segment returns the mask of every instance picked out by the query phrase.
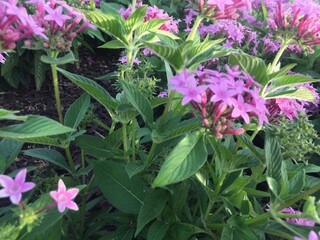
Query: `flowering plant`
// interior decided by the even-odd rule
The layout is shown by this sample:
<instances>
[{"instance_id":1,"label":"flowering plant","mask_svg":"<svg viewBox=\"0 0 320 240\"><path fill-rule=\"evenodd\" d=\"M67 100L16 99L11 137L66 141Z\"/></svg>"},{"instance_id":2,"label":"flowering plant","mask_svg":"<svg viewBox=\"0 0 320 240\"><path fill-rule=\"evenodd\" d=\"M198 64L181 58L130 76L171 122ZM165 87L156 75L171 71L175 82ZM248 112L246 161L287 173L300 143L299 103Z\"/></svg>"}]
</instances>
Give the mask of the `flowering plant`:
<instances>
[{"instance_id":1,"label":"flowering plant","mask_svg":"<svg viewBox=\"0 0 320 240\"><path fill-rule=\"evenodd\" d=\"M261 11L268 14L265 1L235 1L201 0L190 2L192 11L197 12L196 19L187 23L187 30L179 35L177 22L162 10L134 1L128 8L115 10L113 5L101 2L100 10L84 11L86 19L90 20L102 31L110 35L113 39L103 44L100 48L124 49L123 67L116 73L119 92L114 97L95 81L57 67L57 54L43 59L51 64L54 81L58 72L87 92L68 108L65 118L59 113L60 123L50 122L52 128L60 129L57 139L52 137L52 129L43 128L37 131L29 121L42 119L26 118L22 126L0 128L0 136L14 140L45 143L64 148L68 164L61 153L54 149L34 149L23 151L27 155L43 159L63 169L74 185L84 184L79 207L75 198L80 187L68 189L60 179L57 191L51 191L50 196L55 200L36 211L36 215L53 206L58 206L58 212L52 224L58 236L54 239L73 236L79 239L218 239L317 238L320 221L320 201L316 199L320 186L318 177L314 176L320 169L317 163L306 159L310 149L315 153L319 152L316 132L305 114L316 110L319 98L312 84L319 81L306 76L292 73L295 64L282 65L282 55L290 44L284 34L278 36L279 28L289 34L309 21L310 12L300 17L299 5L292 6L293 11L281 11L282 1L277 1L275 15L277 28L270 27L265 29L279 38L280 50L270 59L262 59L226 45L222 46L223 39L201 34L202 23L206 21L218 22L243 18L259 24L252 14L261 6ZM55 41L62 41L59 47L42 42L47 50L53 52L66 50L69 37L83 26L68 22L72 17L77 18L69 8L57 1L49 1L36 9L41 16L41 9L49 14L41 18L48 27L47 31L64 30ZM166 93L156 97L153 91L145 91L133 80L143 69L144 59L150 59L142 48L164 62L165 76L161 76L161 83L166 86ZM84 119L90 103L89 95L103 106L110 117L110 125L98 120L106 134L84 135ZM21 201L21 194L35 186L25 180L26 171L22 170L14 179L4 175L0 175L0 197L9 197L15 205ZM289 35L294 44L308 44L314 36L298 31L301 36ZM42 236L36 230L45 225L47 216L57 209L49 209L41 224L28 233L29 239ZM73 141L82 153L78 161L73 158L68 144ZM71 223L60 230L66 220L62 217L66 208L80 211L65 215ZM3 111L4 118L17 120L15 113ZM21 203L19 209L30 218L35 217ZM143 80L150 81L150 72L145 70ZM30 128L38 134L30 136ZM33 4L43 4L43 1L32 1ZM289 153L288 149L296 150L297 154ZM39 131L47 130L46 134L40 135ZM47 227L42 233L50 232ZM317 23L314 17L310 23ZM296 21L287 24L288 19ZM80 14L84 25L84 15ZM5 130L14 134L4 134Z\"/></svg>"}]
</instances>

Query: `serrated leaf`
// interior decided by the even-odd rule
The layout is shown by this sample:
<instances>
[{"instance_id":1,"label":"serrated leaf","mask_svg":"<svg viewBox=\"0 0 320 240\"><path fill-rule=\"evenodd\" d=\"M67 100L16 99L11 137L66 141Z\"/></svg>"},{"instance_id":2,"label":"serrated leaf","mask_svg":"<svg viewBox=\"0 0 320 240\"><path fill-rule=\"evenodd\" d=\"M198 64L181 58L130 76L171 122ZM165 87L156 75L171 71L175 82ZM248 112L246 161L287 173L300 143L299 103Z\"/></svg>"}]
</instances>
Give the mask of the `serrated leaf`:
<instances>
[{"instance_id":1,"label":"serrated leaf","mask_svg":"<svg viewBox=\"0 0 320 240\"><path fill-rule=\"evenodd\" d=\"M297 89L292 89L281 91L275 93L271 93L269 94L264 97L265 99L280 98L290 98L307 101L312 102L316 102L316 98L313 92L309 90L310 89L303 87L301 87Z\"/></svg>"},{"instance_id":2,"label":"serrated leaf","mask_svg":"<svg viewBox=\"0 0 320 240\"><path fill-rule=\"evenodd\" d=\"M296 75L286 75L284 76L283 76L272 79L271 83L268 87L268 89L265 95L269 94L279 89L287 87L291 87L306 83L318 82L319 80L312 79L304 76Z\"/></svg>"},{"instance_id":3,"label":"serrated leaf","mask_svg":"<svg viewBox=\"0 0 320 240\"><path fill-rule=\"evenodd\" d=\"M239 65L242 70L243 70L252 76L253 76L255 81L259 83L264 87L268 83L267 68L263 60L257 57L245 54L231 54L229 58L229 64L234 65Z\"/></svg>"},{"instance_id":4,"label":"serrated leaf","mask_svg":"<svg viewBox=\"0 0 320 240\"><path fill-rule=\"evenodd\" d=\"M118 105L115 99L113 99L107 91L101 86L92 80L82 76L74 74L62 69L58 68L57 69L57 70L70 80L87 92L94 98L104 106L109 112L113 112L114 110L117 106Z\"/></svg>"},{"instance_id":5,"label":"serrated leaf","mask_svg":"<svg viewBox=\"0 0 320 240\"><path fill-rule=\"evenodd\" d=\"M118 40L112 40L98 47L99 48L117 49L125 48L127 47L123 44L124 43Z\"/></svg>"},{"instance_id":6,"label":"serrated leaf","mask_svg":"<svg viewBox=\"0 0 320 240\"><path fill-rule=\"evenodd\" d=\"M159 220L157 221L155 221L151 226L148 231L147 239L158 240L162 240L166 234L166 233L168 230L170 225L169 224Z\"/></svg>"},{"instance_id":7,"label":"serrated leaf","mask_svg":"<svg viewBox=\"0 0 320 240\"><path fill-rule=\"evenodd\" d=\"M137 226L135 234L136 237L139 233L145 226L147 224L152 220L156 218L162 211L166 204L169 198L168 194L165 190L159 189L150 192L145 198L142 206L140 210L138 215ZM156 202L157 204L154 203Z\"/></svg>"},{"instance_id":8,"label":"serrated leaf","mask_svg":"<svg viewBox=\"0 0 320 240\"><path fill-rule=\"evenodd\" d=\"M70 106L65 115L64 120L64 125L72 128L75 129L77 128L85 116L88 108L90 104L90 95L86 93L81 96Z\"/></svg>"},{"instance_id":9,"label":"serrated leaf","mask_svg":"<svg viewBox=\"0 0 320 240\"><path fill-rule=\"evenodd\" d=\"M89 162L94 166L94 172L96 179L96 183L99 187L104 195L111 204L122 212L132 214L138 214L141 207L144 201L145 193L144 181L141 177L136 175L131 178L128 176L123 165L122 164L110 161L93 161Z\"/></svg>"},{"instance_id":10,"label":"serrated leaf","mask_svg":"<svg viewBox=\"0 0 320 240\"><path fill-rule=\"evenodd\" d=\"M144 42L144 45L150 49L157 55L165 61L166 61L177 71L178 71L183 69L183 61L181 53L179 49L171 47L158 44L155 44Z\"/></svg>"},{"instance_id":11,"label":"serrated leaf","mask_svg":"<svg viewBox=\"0 0 320 240\"><path fill-rule=\"evenodd\" d=\"M202 134L198 131L189 134L182 139L165 160L152 186L157 187L163 186L181 181L191 176L197 172L201 168L205 162L207 158L207 152Z\"/></svg>"},{"instance_id":12,"label":"serrated leaf","mask_svg":"<svg viewBox=\"0 0 320 240\"><path fill-rule=\"evenodd\" d=\"M121 85L129 101L133 106L141 115L147 123L151 126L153 122L153 111L150 103L148 99L131 84L127 82L123 81L121 81Z\"/></svg>"},{"instance_id":13,"label":"serrated leaf","mask_svg":"<svg viewBox=\"0 0 320 240\"><path fill-rule=\"evenodd\" d=\"M63 65L68 63L72 63L76 61L76 60L71 50L69 53L60 58L54 58L44 55L40 58L42 62L53 65L53 64L58 65Z\"/></svg>"},{"instance_id":14,"label":"serrated leaf","mask_svg":"<svg viewBox=\"0 0 320 240\"><path fill-rule=\"evenodd\" d=\"M131 34L134 30L142 24L146 14L147 6L142 6L140 7L135 9L135 10L128 18L125 22L124 27L127 34Z\"/></svg>"},{"instance_id":15,"label":"serrated leaf","mask_svg":"<svg viewBox=\"0 0 320 240\"><path fill-rule=\"evenodd\" d=\"M53 149L37 148L39 149L32 149L23 151L23 154L29 156L40 159L44 160L57 166L63 168L69 172L71 172L71 171L69 167L66 163L65 159L63 155L57 151Z\"/></svg>"}]
</instances>

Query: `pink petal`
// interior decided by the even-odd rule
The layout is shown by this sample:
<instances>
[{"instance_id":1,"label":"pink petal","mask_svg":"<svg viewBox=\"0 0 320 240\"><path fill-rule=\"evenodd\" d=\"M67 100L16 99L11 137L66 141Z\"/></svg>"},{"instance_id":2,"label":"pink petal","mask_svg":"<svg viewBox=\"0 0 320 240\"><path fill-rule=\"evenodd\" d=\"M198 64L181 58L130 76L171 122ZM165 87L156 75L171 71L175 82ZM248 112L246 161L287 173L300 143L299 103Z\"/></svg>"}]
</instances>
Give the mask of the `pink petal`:
<instances>
[{"instance_id":1,"label":"pink petal","mask_svg":"<svg viewBox=\"0 0 320 240\"><path fill-rule=\"evenodd\" d=\"M8 192L7 194L7 189L1 189L0 192L0 198L4 198L9 196Z\"/></svg>"},{"instance_id":2,"label":"pink petal","mask_svg":"<svg viewBox=\"0 0 320 240\"><path fill-rule=\"evenodd\" d=\"M80 190L76 188L73 188L69 189L66 193L67 197L70 199L71 199L75 198L79 191Z\"/></svg>"},{"instance_id":3,"label":"pink petal","mask_svg":"<svg viewBox=\"0 0 320 240\"><path fill-rule=\"evenodd\" d=\"M14 195L10 195L10 199L12 203L18 205L22 197L22 194L20 193Z\"/></svg>"},{"instance_id":4,"label":"pink petal","mask_svg":"<svg viewBox=\"0 0 320 240\"><path fill-rule=\"evenodd\" d=\"M59 179L58 184L58 192L65 192L66 191L66 187L63 181L64 180Z\"/></svg>"},{"instance_id":5,"label":"pink petal","mask_svg":"<svg viewBox=\"0 0 320 240\"><path fill-rule=\"evenodd\" d=\"M5 188L9 187L13 182L13 179L11 177L4 175L0 175L0 185L1 185Z\"/></svg>"},{"instance_id":6,"label":"pink petal","mask_svg":"<svg viewBox=\"0 0 320 240\"><path fill-rule=\"evenodd\" d=\"M52 191L51 190L50 195L56 202L58 198L58 192L56 191Z\"/></svg>"},{"instance_id":7,"label":"pink petal","mask_svg":"<svg viewBox=\"0 0 320 240\"><path fill-rule=\"evenodd\" d=\"M21 184L25 182L27 171L27 169L24 169L20 171L16 176L14 181L17 183Z\"/></svg>"},{"instance_id":8,"label":"pink petal","mask_svg":"<svg viewBox=\"0 0 320 240\"><path fill-rule=\"evenodd\" d=\"M35 183L31 182L28 182L24 183L21 187L21 192L26 192L30 190L35 187Z\"/></svg>"},{"instance_id":9,"label":"pink petal","mask_svg":"<svg viewBox=\"0 0 320 240\"><path fill-rule=\"evenodd\" d=\"M61 214L62 213L65 211L66 206L63 204L59 204L58 202L58 210Z\"/></svg>"},{"instance_id":10,"label":"pink petal","mask_svg":"<svg viewBox=\"0 0 320 240\"><path fill-rule=\"evenodd\" d=\"M79 209L76 203L72 201L71 201L67 203L66 206L68 208L72 210L77 211Z\"/></svg>"}]
</instances>

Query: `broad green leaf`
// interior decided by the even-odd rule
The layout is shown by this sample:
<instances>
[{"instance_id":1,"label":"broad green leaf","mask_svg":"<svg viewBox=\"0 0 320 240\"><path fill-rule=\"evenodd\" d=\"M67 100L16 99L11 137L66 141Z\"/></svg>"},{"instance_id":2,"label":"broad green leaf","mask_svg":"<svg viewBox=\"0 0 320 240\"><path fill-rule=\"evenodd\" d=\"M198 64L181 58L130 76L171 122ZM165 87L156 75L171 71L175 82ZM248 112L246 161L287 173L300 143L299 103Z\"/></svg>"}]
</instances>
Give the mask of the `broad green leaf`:
<instances>
[{"instance_id":1,"label":"broad green leaf","mask_svg":"<svg viewBox=\"0 0 320 240\"><path fill-rule=\"evenodd\" d=\"M302 171L298 171L294 176L294 177L290 179L289 184L289 193L292 194L297 194L301 193L305 185L305 172L303 169Z\"/></svg>"},{"instance_id":2,"label":"broad green leaf","mask_svg":"<svg viewBox=\"0 0 320 240\"><path fill-rule=\"evenodd\" d=\"M64 121L64 125L72 128L75 129L77 128L85 116L88 108L90 104L90 95L88 94L84 94L80 97L70 106L65 115Z\"/></svg>"},{"instance_id":3,"label":"broad green leaf","mask_svg":"<svg viewBox=\"0 0 320 240\"><path fill-rule=\"evenodd\" d=\"M75 142L85 153L91 156L101 159L121 159L123 158L123 154L120 149L110 146L108 142L101 138L96 136L87 135L83 135L83 136L78 137Z\"/></svg>"},{"instance_id":4,"label":"broad green leaf","mask_svg":"<svg viewBox=\"0 0 320 240\"><path fill-rule=\"evenodd\" d=\"M141 177L136 175L131 178L128 176L123 165L122 164L110 161L89 161L94 167L94 171L96 183L100 188L102 192L109 202L111 204L122 212L132 214L138 214L142 205L144 201L145 193L144 181Z\"/></svg>"},{"instance_id":5,"label":"broad green leaf","mask_svg":"<svg viewBox=\"0 0 320 240\"><path fill-rule=\"evenodd\" d=\"M283 161L281 153L281 148L278 140L275 136L271 134L269 130L266 131L265 146L265 154L267 169L266 175L274 179L278 182L281 183L282 179L281 171L282 161Z\"/></svg>"},{"instance_id":6,"label":"broad green leaf","mask_svg":"<svg viewBox=\"0 0 320 240\"><path fill-rule=\"evenodd\" d=\"M286 75L284 76L278 77L271 80L271 84L269 85L266 93L263 94L266 95L267 95L279 89L288 87L292 87L300 84L316 82L320 80L315 80L304 76L296 75Z\"/></svg>"},{"instance_id":7,"label":"broad green leaf","mask_svg":"<svg viewBox=\"0 0 320 240\"><path fill-rule=\"evenodd\" d=\"M39 51L33 51L35 52L34 65L34 75L36 87L36 90L39 91L41 87L43 82L45 81L46 77L45 75L46 71L46 65L40 60L42 53Z\"/></svg>"},{"instance_id":8,"label":"broad green leaf","mask_svg":"<svg viewBox=\"0 0 320 240\"><path fill-rule=\"evenodd\" d=\"M176 40L180 40L180 38L174 34L170 32L163 30L158 29L156 30L148 30L152 33L153 33L161 39L161 36L165 36L173 40L173 41Z\"/></svg>"},{"instance_id":9,"label":"broad green leaf","mask_svg":"<svg viewBox=\"0 0 320 240\"><path fill-rule=\"evenodd\" d=\"M316 98L313 92L309 90L310 89L303 87L301 87L297 89L292 89L276 92L268 94L265 96L264 97L265 99L280 98L290 98L307 101L314 102L316 102Z\"/></svg>"},{"instance_id":10,"label":"broad green leaf","mask_svg":"<svg viewBox=\"0 0 320 240\"><path fill-rule=\"evenodd\" d=\"M169 224L159 220L157 220L151 225L148 231L147 239L158 240L162 240L166 234L166 233L168 230L170 225Z\"/></svg>"},{"instance_id":11,"label":"broad green leaf","mask_svg":"<svg viewBox=\"0 0 320 240\"><path fill-rule=\"evenodd\" d=\"M91 11L89 12L85 12L86 17L99 27L101 30L112 36L121 42L126 46L130 45L129 44L127 38L126 40L125 32L123 28L124 22L114 16L110 15L97 11Z\"/></svg>"},{"instance_id":12,"label":"broad green leaf","mask_svg":"<svg viewBox=\"0 0 320 240\"><path fill-rule=\"evenodd\" d=\"M74 131L73 129L62 125L54 120L41 116L35 116L31 115L27 117L27 121L23 123L0 128L0 138L6 138L21 141L26 141L31 140L34 138L44 137L57 135L66 133Z\"/></svg>"},{"instance_id":13,"label":"broad green leaf","mask_svg":"<svg viewBox=\"0 0 320 240\"><path fill-rule=\"evenodd\" d=\"M64 56L60 58L53 58L45 55L41 56L41 61L48 64L52 65L54 64L59 65L63 65L68 63L72 63L76 61L76 60L71 50L69 53Z\"/></svg>"},{"instance_id":14,"label":"broad green leaf","mask_svg":"<svg viewBox=\"0 0 320 240\"><path fill-rule=\"evenodd\" d=\"M179 49L171 47L158 44L155 44L144 42L144 45L150 49L163 60L168 62L176 71L179 71L183 69L183 61L181 53L179 50Z\"/></svg>"},{"instance_id":15,"label":"broad green leaf","mask_svg":"<svg viewBox=\"0 0 320 240\"><path fill-rule=\"evenodd\" d=\"M280 77L285 75L293 68L298 64L294 63L291 63L293 64L289 64L282 68L280 70L269 75L269 79L274 79L272 78Z\"/></svg>"},{"instance_id":16,"label":"broad green leaf","mask_svg":"<svg viewBox=\"0 0 320 240\"><path fill-rule=\"evenodd\" d=\"M241 69L248 73L249 74L254 77L254 80L264 86L268 83L267 68L263 60L257 57L245 54L231 54L229 58L229 64L234 65L239 65Z\"/></svg>"},{"instance_id":17,"label":"broad green leaf","mask_svg":"<svg viewBox=\"0 0 320 240\"><path fill-rule=\"evenodd\" d=\"M199 233L204 233L206 232L195 225L185 223L181 222L174 222L170 227L170 228L168 232L168 238L165 239L184 240L188 239L193 235Z\"/></svg>"},{"instance_id":18,"label":"broad green leaf","mask_svg":"<svg viewBox=\"0 0 320 240\"><path fill-rule=\"evenodd\" d=\"M117 49L126 48L126 47L121 41L117 40L112 40L108 42L98 47L98 48L102 48Z\"/></svg>"},{"instance_id":19,"label":"broad green leaf","mask_svg":"<svg viewBox=\"0 0 320 240\"><path fill-rule=\"evenodd\" d=\"M152 190L145 198L142 206L140 210L138 215L137 226L135 234L136 237L139 233L145 226L147 224L152 220L156 218L162 211L166 204L169 198L168 192L164 190L160 189L155 189L157 190Z\"/></svg>"},{"instance_id":20,"label":"broad green leaf","mask_svg":"<svg viewBox=\"0 0 320 240\"><path fill-rule=\"evenodd\" d=\"M147 123L151 126L154 120L153 119L153 111L150 103L148 99L131 84L124 81L121 81L121 85L129 101L133 106L141 115Z\"/></svg>"},{"instance_id":21,"label":"broad green leaf","mask_svg":"<svg viewBox=\"0 0 320 240\"><path fill-rule=\"evenodd\" d=\"M146 22L145 22L139 26L136 30L135 35L136 33L136 38L139 39L143 36L150 33L151 30L156 30L160 28L164 23L168 21L168 19L164 19L154 18L156 19L151 19Z\"/></svg>"},{"instance_id":22,"label":"broad green leaf","mask_svg":"<svg viewBox=\"0 0 320 240\"><path fill-rule=\"evenodd\" d=\"M66 159L65 158L62 154L55 150L53 149L40 148L36 149L32 149L23 151L23 154L26 155L44 160L57 166L63 168L69 172L71 172L70 168L69 167L66 163Z\"/></svg>"},{"instance_id":23,"label":"broad green leaf","mask_svg":"<svg viewBox=\"0 0 320 240\"><path fill-rule=\"evenodd\" d=\"M6 139L2 139L0 143L0 173L2 174L6 169L8 167L13 163L20 152L21 149L24 144L23 142L19 142L11 140Z\"/></svg>"},{"instance_id":24,"label":"broad green leaf","mask_svg":"<svg viewBox=\"0 0 320 240\"><path fill-rule=\"evenodd\" d=\"M58 68L57 70L70 80L87 92L100 103L110 112L113 112L114 110L117 106L118 105L115 99L113 99L107 91L101 86L92 80L82 76L71 73L62 69Z\"/></svg>"},{"instance_id":25,"label":"broad green leaf","mask_svg":"<svg viewBox=\"0 0 320 240\"><path fill-rule=\"evenodd\" d=\"M152 186L157 187L163 186L181 181L191 176L197 172L201 168L205 162L207 158L207 151L204 142L203 135L198 131L189 134L182 139L165 160Z\"/></svg>"},{"instance_id":26,"label":"broad green leaf","mask_svg":"<svg viewBox=\"0 0 320 240\"><path fill-rule=\"evenodd\" d=\"M146 14L147 6L142 6L140 7L135 9L135 10L128 18L125 22L124 27L127 34L131 34L134 30L142 24L145 16Z\"/></svg>"},{"instance_id":27,"label":"broad green leaf","mask_svg":"<svg viewBox=\"0 0 320 240\"><path fill-rule=\"evenodd\" d=\"M112 239L117 240L130 240L134 239L134 228L132 227L128 224L128 225L118 227L114 232L111 238L104 239L104 240L108 240Z\"/></svg>"}]
</instances>

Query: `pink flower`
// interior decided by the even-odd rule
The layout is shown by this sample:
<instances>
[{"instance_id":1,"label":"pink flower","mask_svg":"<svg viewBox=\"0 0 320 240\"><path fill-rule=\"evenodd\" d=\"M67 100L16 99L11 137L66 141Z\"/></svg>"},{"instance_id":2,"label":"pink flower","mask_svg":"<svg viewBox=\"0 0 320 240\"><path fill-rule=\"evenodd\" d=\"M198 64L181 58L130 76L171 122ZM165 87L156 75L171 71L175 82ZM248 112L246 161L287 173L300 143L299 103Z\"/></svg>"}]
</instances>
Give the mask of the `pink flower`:
<instances>
[{"instance_id":1,"label":"pink flower","mask_svg":"<svg viewBox=\"0 0 320 240\"><path fill-rule=\"evenodd\" d=\"M66 190L66 187L63 181L60 179L58 183L58 190L56 191L52 191L50 192L50 196L54 199L60 213L64 212L66 208L77 211L79 209L78 208L77 204L73 201L71 201L75 198L79 191L80 190L76 188L72 188L68 190Z\"/></svg>"},{"instance_id":2,"label":"pink flower","mask_svg":"<svg viewBox=\"0 0 320 240\"><path fill-rule=\"evenodd\" d=\"M319 232L318 234L315 232L316 231L311 231L308 236L308 240L319 240L320 238L320 236L318 235L319 233L320 234ZM305 240L305 239L298 237L294 237L294 240Z\"/></svg>"},{"instance_id":3,"label":"pink flower","mask_svg":"<svg viewBox=\"0 0 320 240\"><path fill-rule=\"evenodd\" d=\"M51 7L47 6L45 6L45 9L48 13L49 14L44 17L44 20L51 21L55 21L58 26L62 27L65 21L70 19L71 17L67 15L62 14L62 10L63 10L62 6L57 7L56 9L52 9Z\"/></svg>"},{"instance_id":4,"label":"pink flower","mask_svg":"<svg viewBox=\"0 0 320 240\"><path fill-rule=\"evenodd\" d=\"M289 222L304 226L315 226L315 222L308 219L302 218L286 218L286 221ZM286 208L280 211L282 213L297 214L301 214L301 212L293 209L292 207L288 207L290 208Z\"/></svg>"},{"instance_id":5,"label":"pink flower","mask_svg":"<svg viewBox=\"0 0 320 240\"><path fill-rule=\"evenodd\" d=\"M5 175L0 175L0 184L2 185L3 189L0 190L0 198L2 198L9 197L11 202L14 204L19 204L19 201L20 203L22 197L22 193L30 190L36 186L33 182L25 182L26 177L27 169L22 169L16 176L14 180L10 177Z\"/></svg>"}]
</instances>

